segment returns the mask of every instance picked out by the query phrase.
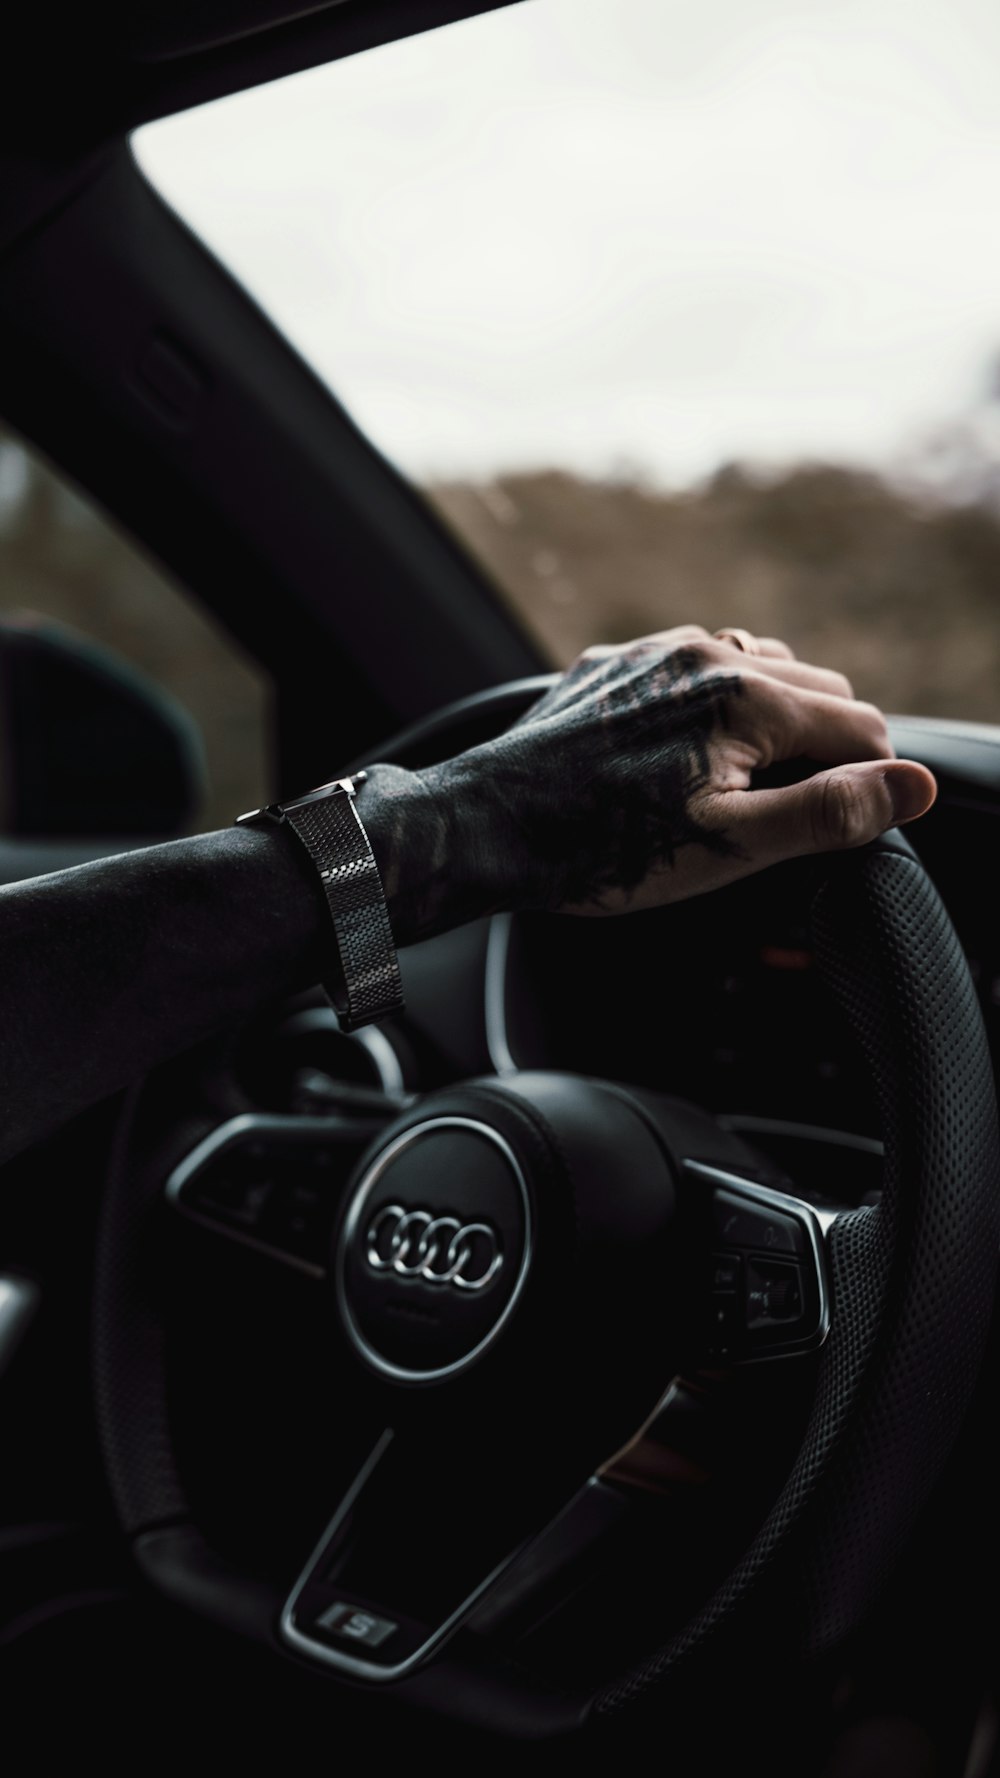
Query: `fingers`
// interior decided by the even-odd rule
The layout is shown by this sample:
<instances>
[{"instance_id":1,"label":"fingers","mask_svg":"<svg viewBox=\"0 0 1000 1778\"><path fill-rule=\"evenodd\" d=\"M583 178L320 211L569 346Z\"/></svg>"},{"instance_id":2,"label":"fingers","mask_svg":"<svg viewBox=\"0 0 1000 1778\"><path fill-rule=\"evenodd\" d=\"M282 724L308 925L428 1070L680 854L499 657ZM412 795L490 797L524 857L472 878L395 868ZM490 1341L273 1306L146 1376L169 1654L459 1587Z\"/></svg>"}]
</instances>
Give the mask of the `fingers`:
<instances>
[{"instance_id":1,"label":"fingers","mask_svg":"<svg viewBox=\"0 0 1000 1778\"><path fill-rule=\"evenodd\" d=\"M781 684L773 677L756 674L744 677L745 696L730 699L729 722L732 732L755 747L758 765L766 767L778 761L800 757L831 764L895 757L884 714L876 706L828 692Z\"/></svg>"},{"instance_id":2,"label":"fingers","mask_svg":"<svg viewBox=\"0 0 1000 1778\"><path fill-rule=\"evenodd\" d=\"M705 813L713 823L717 821L745 856L748 871L799 856L862 846L891 827L918 818L932 805L938 788L930 770L916 762L905 760L841 765L783 789L728 792L706 800Z\"/></svg>"},{"instance_id":3,"label":"fingers","mask_svg":"<svg viewBox=\"0 0 1000 1778\"><path fill-rule=\"evenodd\" d=\"M755 639L744 632L732 632L728 634L746 634L755 647L751 653L730 641L724 631L711 636L698 626L690 625L652 634L619 648L598 646L588 649L581 658L585 662L603 662L616 655L639 656L651 653L668 654L674 649L687 648L696 650L708 667L736 669L744 676L757 673L790 684L844 698L853 698L854 692L849 680L839 672L798 661L786 643L774 638Z\"/></svg>"},{"instance_id":4,"label":"fingers","mask_svg":"<svg viewBox=\"0 0 1000 1778\"><path fill-rule=\"evenodd\" d=\"M833 670L808 664L794 659L754 657L748 665L747 674L752 671L787 684L826 693L844 699L853 699L854 694L852 685L845 675Z\"/></svg>"},{"instance_id":5,"label":"fingers","mask_svg":"<svg viewBox=\"0 0 1000 1778\"><path fill-rule=\"evenodd\" d=\"M700 625L682 625L637 638L627 644L596 644L586 648L573 665L576 670L604 663L614 658L636 658L650 653L669 654L673 649L692 648L698 651L713 665L735 666L772 675L790 683L828 692L843 697L853 697L853 690L843 674L797 661L791 648L781 639L768 637L756 638L746 631L733 629L718 631L711 635Z\"/></svg>"},{"instance_id":6,"label":"fingers","mask_svg":"<svg viewBox=\"0 0 1000 1778\"><path fill-rule=\"evenodd\" d=\"M777 658L789 660L794 659L793 651L787 644L779 639L767 637L760 638L741 628L730 626L718 630L713 633L713 639L727 643L741 653L751 658Z\"/></svg>"},{"instance_id":7,"label":"fingers","mask_svg":"<svg viewBox=\"0 0 1000 1778\"><path fill-rule=\"evenodd\" d=\"M756 639L756 657L775 658L790 660L795 660L794 651L782 640L775 638L761 638Z\"/></svg>"},{"instance_id":8,"label":"fingers","mask_svg":"<svg viewBox=\"0 0 1000 1778\"><path fill-rule=\"evenodd\" d=\"M741 750L735 770L724 770L718 788L731 789L746 770L801 756L829 765L894 756L884 716L873 704L855 701L851 684L842 673L796 660L786 643L776 638L757 638L738 630L710 635L697 624L654 633L623 646L590 648L579 658L566 681L569 691L578 698L620 664L623 670L653 671L678 650L690 651L691 661L683 663L693 679L726 676L725 731L751 751L749 762ZM664 719L672 718L672 682L662 691ZM754 645L752 654L726 634Z\"/></svg>"},{"instance_id":9,"label":"fingers","mask_svg":"<svg viewBox=\"0 0 1000 1778\"><path fill-rule=\"evenodd\" d=\"M755 661L763 659L791 661L795 659L793 651L785 642L777 638L753 636L750 632L732 627L711 633L699 625L681 625L641 637L624 646L622 651L654 648L665 651L673 647L692 646L708 643L720 643L739 658ZM599 650L604 655L615 651L612 647Z\"/></svg>"}]
</instances>

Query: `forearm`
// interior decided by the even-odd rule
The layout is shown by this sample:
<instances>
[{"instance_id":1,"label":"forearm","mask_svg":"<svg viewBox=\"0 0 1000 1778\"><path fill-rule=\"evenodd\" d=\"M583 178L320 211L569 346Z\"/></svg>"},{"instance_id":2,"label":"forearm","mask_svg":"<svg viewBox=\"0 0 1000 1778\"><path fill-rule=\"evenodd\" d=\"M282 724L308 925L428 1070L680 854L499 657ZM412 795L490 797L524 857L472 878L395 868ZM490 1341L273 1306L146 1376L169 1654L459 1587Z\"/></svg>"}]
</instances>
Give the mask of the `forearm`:
<instances>
[{"instance_id":1,"label":"forearm","mask_svg":"<svg viewBox=\"0 0 1000 1778\"><path fill-rule=\"evenodd\" d=\"M267 835L235 829L104 859L0 892L0 927L4 943L3 1038L0 1061L4 1110L0 1159L26 1146L76 1112L113 1092L158 1062L238 1019L269 996L313 978L320 926L314 894L290 849L273 845Z\"/></svg>"},{"instance_id":2,"label":"forearm","mask_svg":"<svg viewBox=\"0 0 1000 1778\"><path fill-rule=\"evenodd\" d=\"M396 943L402 946L500 908L542 908L603 915L659 905L722 886L751 871L810 852L862 844L893 823L917 817L933 800L935 784L924 766L895 759L881 712L856 702L842 676L795 661L784 644L765 640L752 653L692 627L586 653L518 723L489 743L419 773L377 764L360 786L356 804L379 866ZM262 1003L329 976L334 939L321 881L304 848L286 826L237 829L148 849L0 891L0 927L7 947L0 1021L1 1160L168 1057L241 1020ZM755 770L797 756L830 768L783 789L754 789Z\"/></svg>"},{"instance_id":3,"label":"forearm","mask_svg":"<svg viewBox=\"0 0 1000 1778\"><path fill-rule=\"evenodd\" d=\"M105 859L0 891L0 924L5 948L0 1083L4 1106L0 1161L34 1142L71 1116L143 1075L149 1068L248 1016L257 1006L318 981L326 971L333 934L315 869L289 832L239 827ZM359 803L385 882L396 942L403 944L486 911L490 897L471 863L475 845L460 846L458 806L404 771L382 766L372 772Z\"/></svg>"}]
</instances>

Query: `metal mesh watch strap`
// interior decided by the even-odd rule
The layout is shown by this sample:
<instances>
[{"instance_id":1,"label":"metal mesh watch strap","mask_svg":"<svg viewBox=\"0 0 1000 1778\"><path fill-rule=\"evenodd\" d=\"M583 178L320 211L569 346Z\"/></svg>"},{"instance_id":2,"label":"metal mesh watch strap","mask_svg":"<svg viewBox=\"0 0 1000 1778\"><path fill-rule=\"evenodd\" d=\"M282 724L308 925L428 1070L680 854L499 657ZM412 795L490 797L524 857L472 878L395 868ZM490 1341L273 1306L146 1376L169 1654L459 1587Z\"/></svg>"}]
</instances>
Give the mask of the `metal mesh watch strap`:
<instances>
[{"instance_id":1,"label":"metal mesh watch strap","mask_svg":"<svg viewBox=\"0 0 1000 1778\"><path fill-rule=\"evenodd\" d=\"M308 852L319 873L334 926L342 983L325 984L344 1028L350 1030L403 1008L403 997L399 967L382 884L368 837L356 808L353 792L338 785L321 797L283 805L284 817Z\"/></svg>"},{"instance_id":2,"label":"metal mesh watch strap","mask_svg":"<svg viewBox=\"0 0 1000 1778\"><path fill-rule=\"evenodd\" d=\"M355 790L367 774L360 772L352 778L337 779L285 804L273 804L238 817L237 824L289 826L318 871L334 929L336 961L323 983L344 1029L350 1031L403 1008L402 984L386 902L374 854L354 802Z\"/></svg>"}]
</instances>

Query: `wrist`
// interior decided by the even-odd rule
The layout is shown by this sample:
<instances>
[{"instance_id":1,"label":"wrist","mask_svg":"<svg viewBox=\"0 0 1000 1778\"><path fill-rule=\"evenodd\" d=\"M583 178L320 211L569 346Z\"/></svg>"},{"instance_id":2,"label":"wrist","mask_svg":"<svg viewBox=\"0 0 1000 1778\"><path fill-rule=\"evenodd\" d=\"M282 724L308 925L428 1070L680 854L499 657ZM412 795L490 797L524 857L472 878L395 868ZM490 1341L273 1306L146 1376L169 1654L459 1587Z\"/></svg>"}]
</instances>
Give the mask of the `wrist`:
<instances>
[{"instance_id":1,"label":"wrist","mask_svg":"<svg viewBox=\"0 0 1000 1778\"><path fill-rule=\"evenodd\" d=\"M356 808L356 795L367 774L360 772L354 776L333 779L300 796L248 812L237 818L236 827L274 827L290 835L290 844L308 858L322 892L326 915L326 944L321 979L344 1031L350 1031L402 1010L404 1003L397 956L385 894L370 838Z\"/></svg>"},{"instance_id":2,"label":"wrist","mask_svg":"<svg viewBox=\"0 0 1000 1778\"><path fill-rule=\"evenodd\" d=\"M396 943L403 945L512 905L511 852L499 838L500 820L484 774L476 769L471 754L414 772L384 763L372 766L358 794L358 809L367 830L380 872Z\"/></svg>"}]
</instances>

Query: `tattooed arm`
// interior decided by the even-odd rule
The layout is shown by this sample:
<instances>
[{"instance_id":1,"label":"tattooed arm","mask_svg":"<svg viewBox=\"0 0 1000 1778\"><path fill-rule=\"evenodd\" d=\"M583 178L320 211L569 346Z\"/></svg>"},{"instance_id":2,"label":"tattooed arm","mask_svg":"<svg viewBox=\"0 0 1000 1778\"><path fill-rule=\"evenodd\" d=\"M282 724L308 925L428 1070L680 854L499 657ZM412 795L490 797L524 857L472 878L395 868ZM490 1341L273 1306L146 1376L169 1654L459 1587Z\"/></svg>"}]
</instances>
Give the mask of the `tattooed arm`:
<instances>
[{"instance_id":1,"label":"tattooed arm","mask_svg":"<svg viewBox=\"0 0 1000 1778\"><path fill-rule=\"evenodd\" d=\"M893 760L882 715L855 700L842 676L796 662L780 642L751 657L693 627L642 640L625 648L589 650L515 727L488 744L418 774L384 764L372 768L357 801L381 869L397 942L404 944L495 909L526 907L609 914L687 897L795 854L860 844L894 822L912 819L933 801L934 781L923 766ZM164 1059L248 1014L255 1005L318 979L328 917L314 870L282 834L240 828L131 853L0 890L4 960L0 1013L1 1160ZM787 790L749 790L752 770L800 754L833 767Z\"/></svg>"},{"instance_id":2,"label":"tattooed arm","mask_svg":"<svg viewBox=\"0 0 1000 1778\"><path fill-rule=\"evenodd\" d=\"M492 908L544 908L584 914L618 913L687 898L792 856L861 845L888 827L923 814L935 797L934 779L923 765L894 759L884 717L874 706L856 701L843 675L796 661L784 643L764 639L752 656L692 625L619 647L589 649L519 722L495 740L418 775L377 767L359 805L379 857L398 941L404 943ZM751 772L801 756L830 768L786 789L750 789Z\"/></svg>"}]
</instances>

